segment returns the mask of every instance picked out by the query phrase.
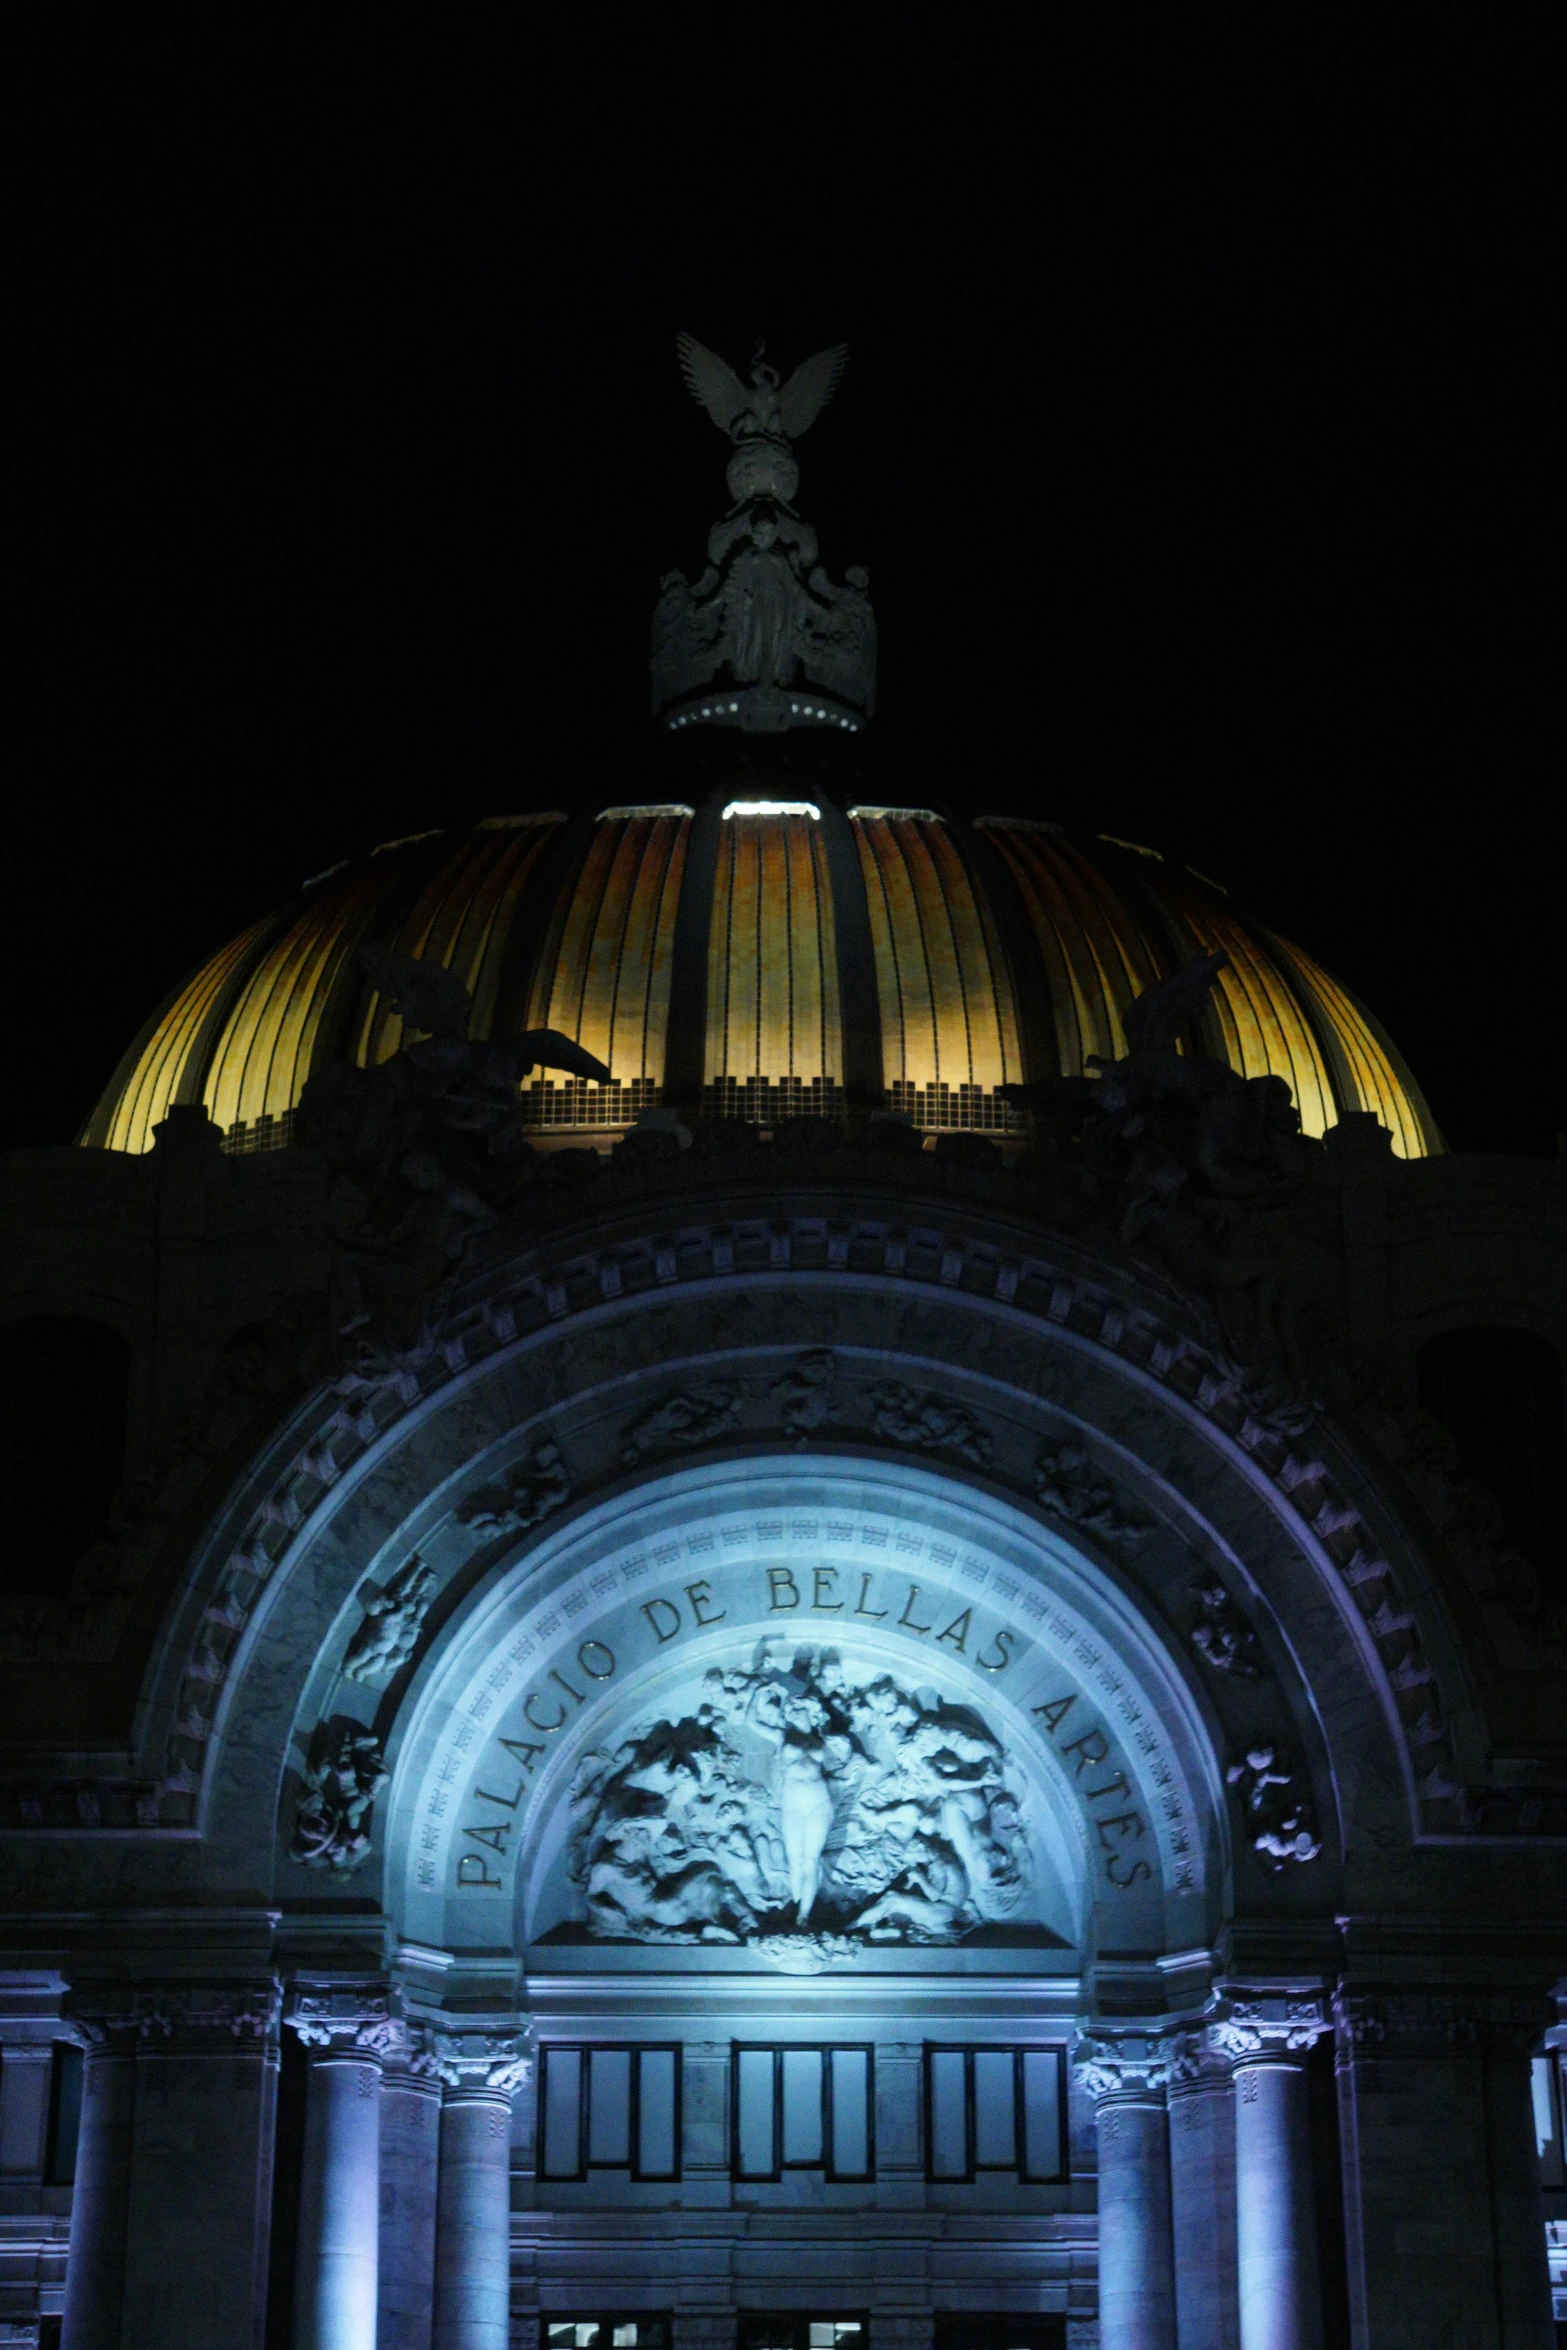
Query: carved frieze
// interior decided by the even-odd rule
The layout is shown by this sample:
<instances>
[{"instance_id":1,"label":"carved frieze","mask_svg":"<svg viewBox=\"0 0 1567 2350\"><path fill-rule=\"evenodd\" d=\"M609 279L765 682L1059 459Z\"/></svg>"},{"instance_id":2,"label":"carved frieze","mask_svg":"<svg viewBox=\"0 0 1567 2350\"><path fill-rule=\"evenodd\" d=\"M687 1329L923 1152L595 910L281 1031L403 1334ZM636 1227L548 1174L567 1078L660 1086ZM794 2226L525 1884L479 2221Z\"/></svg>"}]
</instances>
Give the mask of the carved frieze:
<instances>
[{"instance_id":1,"label":"carved frieze","mask_svg":"<svg viewBox=\"0 0 1567 2350\"><path fill-rule=\"evenodd\" d=\"M1309 1795L1299 1785L1296 1771L1282 1765L1276 1745L1260 1741L1226 1769L1226 1781L1240 1799L1245 1819L1247 1840L1260 1858L1277 1873L1290 1863L1308 1863L1318 1858L1323 1848L1312 1827L1314 1816Z\"/></svg>"},{"instance_id":2,"label":"carved frieze","mask_svg":"<svg viewBox=\"0 0 1567 2350\"><path fill-rule=\"evenodd\" d=\"M480 1493L461 1507L457 1515L471 1531L485 1535L518 1533L532 1528L566 1505L572 1494L572 1483L559 1445L547 1437L534 1445L523 1462L508 1472L499 1483Z\"/></svg>"},{"instance_id":3,"label":"carved frieze","mask_svg":"<svg viewBox=\"0 0 1567 2350\"><path fill-rule=\"evenodd\" d=\"M783 1427L801 1447L833 1418L836 1404L836 1362L831 1349L815 1349L798 1356L787 1374L775 1383L771 1393L780 1401Z\"/></svg>"},{"instance_id":4,"label":"carved frieze","mask_svg":"<svg viewBox=\"0 0 1567 2350\"><path fill-rule=\"evenodd\" d=\"M623 1433L620 1459L630 1468L645 1459L721 1441L733 1431L742 1410L743 1390L735 1383L714 1383L695 1390L674 1394L633 1418Z\"/></svg>"},{"instance_id":5,"label":"carved frieze","mask_svg":"<svg viewBox=\"0 0 1567 2350\"><path fill-rule=\"evenodd\" d=\"M353 1722L321 1727L314 1759L303 1770L289 1857L306 1866L348 1873L359 1866L371 1850L371 1817L376 1797L390 1781L379 1738Z\"/></svg>"},{"instance_id":6,"label":"carved frieze","mask_svg":"<svg viewBox=\"0 0 1567 2350\"><path fill-rule=\"evenodd\" d=\"M436 1589L436 1575L416 1554L391 1576L384 1588L363 1602L364 1616L346 1651L342 1669L347 1678L366 1683L391 1677L411 1659Z\"/></svg>"},{"instance_id":7,"label":"carved frieze","mask_svg":"<svg viewBox=\"0 0 1567 2350\"><path fill-rule=\"evenodd\" d=\"M1076 1443L1055 1444L1045 1441L1036 1450L1033 1473L1036 1496L1045 1510L1097 1535L1117 1549L1136 1551L1153 1531L1153 1521L1122 1499L1112 1483L1096 1471L1086 1448Z\"/></svg>"},{"instance_id":8,"label":"carved frieze","mask_svg":"<svg viewBox=\"0 0 1567 2350\"><path fill-rule=\"evenodd\" d=\"M946 1400L930 1392L918 1393L902 1381L883 1381L869 1389L875 1432L901 1447L928 1453L950 1452L978 1467L988 1466L993 1456L994 1438L967 1406Z\"/></svg>"}]
</instances>

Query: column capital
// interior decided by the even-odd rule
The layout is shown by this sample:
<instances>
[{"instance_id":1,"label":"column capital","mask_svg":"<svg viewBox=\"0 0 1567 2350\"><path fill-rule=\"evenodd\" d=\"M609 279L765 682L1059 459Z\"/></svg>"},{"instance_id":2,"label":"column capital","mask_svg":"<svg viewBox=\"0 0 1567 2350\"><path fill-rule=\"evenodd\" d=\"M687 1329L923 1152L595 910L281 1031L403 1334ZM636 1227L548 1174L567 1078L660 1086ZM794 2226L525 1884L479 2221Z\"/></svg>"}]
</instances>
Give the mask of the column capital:
<instances>
[{"instance_id":1,"label":"column capital","mask_svg":"<svg viewBox=\"0 0 1567 2350\"><path fill-rule=\"evenodd\" d=\"M1179 2051L1175 2034L1143 2031L1100 2035L1081 2034L1073 2050L1073 2067L1079 2085L1096 2106L1109 2099L1162 2099Z\"/></svg>"},{"instance_id":2,"label":"column capital","mask_svg":"<svg viewBox=\"0 0 1567 2350\"><path fill-rule=\"evenodd\" d=\"M289 1987L282 2019L306 2047L384 2059L407 2050L408 2032L394 1988L384 1981L361 1978L301 1978Z\"/></svg>"},{"instance_id":3,"label":"column capital","mask_svg":"<svg viewBox=\"0 0 1567 2350\"><path fill-rule=\"evenodd\" d=\"M1226 2013L1208 2026L1207 2038L1209 2046L1233 2065L1307 2053L1333 2030L1326 1992L1315 1990L1302 1993L1290 1991L1237 1995L1226 2001Z\"/></svg>"},{"instance_id":4,"label":"column capital","mask_svg":"<svg viewBox=\"0 0 1567 2350\"><path fill-rule=\"evenodd\" d=\"M1383 2059L1447 2057L1479 2052L1484 2047L1522 2057L1536 2051L1556 2016L1551 1998L1524 1989L1344 1982L1333 1992L1332 2015L1340 2062L1359 2056Z\"/></svg>"},{"instance_id":5,"label":"column capital","mask_svg":"<svg viewBox=\"0 0 1567 2350\"><path fill-rule=\"evenodd\" d=\"M431 2025L421 2028L409 2069L437 2077L447 2089L508 2098L532 2076L532 2060L523 2053L523 2034L476 2031L453 2031Z\"/></svg>"},{"instance_id":6,"label":"column capital","mask_svg":"<svg viewBox=\"0 0 1567 2350\"><path fill-rule=\"evenodd\" d=\"M258 2048L276 2044L281 1990L274 1978L148 1984L143 1982L86 1982L73 1986L62 2003L62 2017L91 2047L137 2043L165 2053L229 2052L237 2044Z\"/></svg>"}]
</instances>

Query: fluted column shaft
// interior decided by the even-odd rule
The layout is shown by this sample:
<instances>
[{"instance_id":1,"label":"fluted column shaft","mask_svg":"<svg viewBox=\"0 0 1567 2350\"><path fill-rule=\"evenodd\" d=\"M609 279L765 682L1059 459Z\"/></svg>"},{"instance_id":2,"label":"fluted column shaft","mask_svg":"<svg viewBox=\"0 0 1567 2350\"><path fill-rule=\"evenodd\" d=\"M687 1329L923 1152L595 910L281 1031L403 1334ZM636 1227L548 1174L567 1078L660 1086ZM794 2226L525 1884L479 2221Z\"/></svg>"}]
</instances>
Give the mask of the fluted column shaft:
<instances>
[{"instance_id":1,"label":"fluted column shaft","mask_svg":"<svg viewBox=\"0 0 1567 2350\"><path fill-rule=\"evenodd\" d=\"M440 2175L437 2218L434 2350L508 2350L510 2283L510 2154L512 2093L532 2068L519 2053L516 2035L434 2034L432 2058L445 2084L441 2122Z\"/></svg>"},{"instance_id":2,"label":"fluted column shaft","mask_svg":"<svg viewBox=\"0 0 1567 2350\"><path fill-rule=\"evenodd\" d=\"M1235 2099L1238 2272L1241 2350L1323 2350L1322 2307L1304 2058L1281 2053L1250 2056L1235 2068Z\"/></svg>"},{"instance_id":3,"label":"fluted column shaft","mask_svg":"<svg viewBox=\"0 0 1567 2350\"><path fill-rule=\"evenodd\" d=\"M1168 2128L1165 2093L1167 2053L1160 2043L1139 2042L1128 2045L1091 2044L1078 2063L1078 2077L1096 2102L1098 2121L1099 2326L1101 2350L1178 2350Z\"/></svg>"},{"instance_id":4,"label":"fluted column shaft","mask_svg":"<svg viewBox=\"0 0 1567 2350\"><path fill-rule=\"evenodd\" d=\"M1240 2338L1237 2285L1235 2097L1228 2064L1203 2052L1199 2041L1176 2063L1167 2091L1169 2127L1173 2247L1178 2335L1182 2350L1239 2350Z\"/></svg>"},{"instance_id":5,"label":"fluted column shaft","mask_svg":"<svg viewBox=\"0 0 1567 2350\"><path fill-rule=\"evenodd\" d=\"M120 2350L135 2096L135 2042L129 2031L103 2032L88 2046L84 2063L83 2096L72 2203L61 2350Z\"/></svg>"},{"instance_id":6,"label":"fluted column shaft","mask_svg":"<svg viewBox=\"0 0 1567 2350\"><path fill-rule=\"evenodd\" d=\"M434 2306L434 2278L442 2086L430 2072L397 2065L384 2072L381 2095L378 2350L431 2350Z\"/></svg>"},{"instance_id":7,"label":"fluted column shaft","mask_svg":"<svg viewBox=\"0 0 1567 2350\"><path fill-rule=\"evenodd\" d=\"M297 2254L294 2335L296 2350L376 2350L379 2220L380 2058L350 2041L312 2048L310 2061Z\"/></svg>"},{"instance_id":8,"label":"fluted column shaft","mask_svg":"<svg viewBox=\"0 0 1567 2350\"><path fill-rule=\"evenodd\" d=\"M510 2098L506 2092L469 2080L446 2089L441 2118L434 2341L435 2350L507 2350L509 2323L510 2247Z\"/></svg>"}]
</instances>

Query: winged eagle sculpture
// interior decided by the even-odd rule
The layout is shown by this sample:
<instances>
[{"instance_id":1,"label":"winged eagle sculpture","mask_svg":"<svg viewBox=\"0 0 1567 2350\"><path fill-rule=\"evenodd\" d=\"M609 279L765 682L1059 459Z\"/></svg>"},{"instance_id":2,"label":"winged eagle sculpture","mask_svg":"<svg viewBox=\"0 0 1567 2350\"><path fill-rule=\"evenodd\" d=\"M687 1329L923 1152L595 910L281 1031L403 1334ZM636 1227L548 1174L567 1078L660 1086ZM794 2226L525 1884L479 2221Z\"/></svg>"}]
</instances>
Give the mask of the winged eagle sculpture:
<instances>
[{"instance_id":1,"label":"winged eagle sculpture","mask_svg":"<svg viewBox=\"0 0 1567 2350\"><path fill-rule=\"evenodd\" d=\"M716 424L735 443L758 437L791 442L802 436L826 407L843 376L849 354L846 343L828 347L801 363L784 383L764 358L765 345L758 345L748 388L727 362L683 330L676 338L681 371L691 393Z\"/></svg>"},{"instance_id":2,"label":"winged eagle sculpture","mask_svg":"<svg viewBox=\"0 0 1567 2350\"><path fill-rule=\"evenodd\" d=\"M468 990L456 973L434 961L398 955L373 944L361 948L360 960L376 986L411 1031L423 1031L439 1047L464 1048L464 1059L482 1067L485 1076L518 1083L538 1066L563 1070L601 1084L610 1081L610 1069L574 1040L552 1029L527 1030L499 1045L469 1045L468 1034L473 1004Z\"/></svg>"}]
</instances>

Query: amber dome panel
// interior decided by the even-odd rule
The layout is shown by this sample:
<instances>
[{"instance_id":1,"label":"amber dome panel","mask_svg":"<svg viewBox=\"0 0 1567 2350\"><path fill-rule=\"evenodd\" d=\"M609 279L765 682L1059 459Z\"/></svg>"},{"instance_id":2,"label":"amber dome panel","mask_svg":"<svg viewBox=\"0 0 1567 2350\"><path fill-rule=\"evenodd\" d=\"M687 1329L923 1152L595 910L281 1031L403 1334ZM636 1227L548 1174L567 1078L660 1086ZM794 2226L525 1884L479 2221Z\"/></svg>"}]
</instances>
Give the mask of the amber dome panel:
<instances>
[{"instance_id":1,"label":"amber dome panel","mask_svg":"<svg viewBox=\"0 0 1567 2350\"><path fill-rule=\"evenodd\" d=\"M1014 1131L1020 1122L1001 1090L1012 1081L1072 1074L1126 1051L1125 1014L1136 995L1198 954L1222 948L1229 960L1184 1046L1288 1083L1308 1134L1320 1135L1348 1111L1374 1114L1407 1158L1443 1147L1417 1086L1374 1018L1311 957L1250 919L1202 877L1122 841L1075 839L1041 822L992 815L970 827L931 809L727 801L719 794L698 812L683 804L610 807L592 819L545 811L395 843L325 876L219 951L173 993L137 1037L83 1131L84 1143L144 1152L171 1104L204 1103L233 1152L285 1145L309 1073L330 1060L378 1063L400 1049L403 1025L368 979L360 950L370 942L455 969L473 997L476 1037L547 1025L576 1039L610 1068L605 1085L539 1072L525 1084L525 1113L541 1133L607 1140L660 1102L759 1121L883 1102L926 1130Z\"/></svg>"}]
</instances>

